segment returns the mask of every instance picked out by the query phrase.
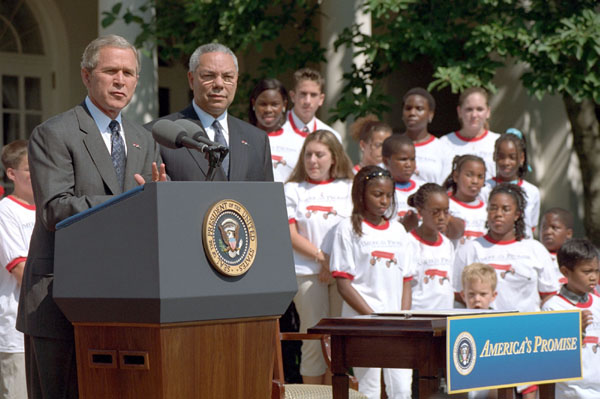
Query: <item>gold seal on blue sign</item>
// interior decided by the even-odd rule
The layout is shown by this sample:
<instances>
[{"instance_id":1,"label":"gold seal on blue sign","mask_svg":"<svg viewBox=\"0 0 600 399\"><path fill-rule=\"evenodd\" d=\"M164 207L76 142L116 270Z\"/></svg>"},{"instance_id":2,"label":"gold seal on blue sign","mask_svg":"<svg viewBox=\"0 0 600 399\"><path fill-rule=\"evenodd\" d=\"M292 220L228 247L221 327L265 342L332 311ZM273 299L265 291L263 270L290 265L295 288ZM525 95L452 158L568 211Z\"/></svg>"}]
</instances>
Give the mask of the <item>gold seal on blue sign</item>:
<instances>
[{"instance_id":1,"label":"gold seal on blue sign","mask_svg":"<svg viewBox=\"0 0 600 399\"><path fill-rule=\"evenodd\" d=\"M452 355L453 355L453 363L458 373L462 375L469 375L475 366L476 358L476 348L475 341L472 336L472 335L467 332L463 332L458 335L454 343Z\"/></svg>"},{"instance_id":2,"label":"gold seal on blue sign","mask_svg":"<svg viewBox=\"0 0 600 399\"><path fill-rule=\"evenodd\" d=\"M237 276L245 274L253 264L256 255L257 243L257 237L254 222L250 214L242 204L234 200L226 199L217 202L211 206L205 216L203 224L203 245L208 258L213 267L221 273L228 276Z\"/></svg>"}]
</instances>

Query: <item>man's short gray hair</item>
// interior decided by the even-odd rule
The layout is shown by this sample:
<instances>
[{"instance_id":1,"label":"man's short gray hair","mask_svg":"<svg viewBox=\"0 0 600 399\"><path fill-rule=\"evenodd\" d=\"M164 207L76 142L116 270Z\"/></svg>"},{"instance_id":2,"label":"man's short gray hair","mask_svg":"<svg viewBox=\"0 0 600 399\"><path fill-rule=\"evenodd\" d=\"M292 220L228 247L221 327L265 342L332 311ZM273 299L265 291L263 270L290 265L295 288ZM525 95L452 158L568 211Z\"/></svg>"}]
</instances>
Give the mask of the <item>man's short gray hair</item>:
<instances>
[{"instance_id":1,"label":"man's short gray hair","mask_svg":"<svg viewBox=\"0 0 600 399\"><path fill-rule=\"evenodd\" d=\"M97 67L100 50L104 47L114 47L124 49L129 49L134 52L137 66L136 71L139 76L141 70L141 66L137 49L123 37L113 34L101 36L90 42L84 51L81 62L81 68L91 71Z\"/></svg>"},{"instance_id":2,"label":"man's short gray hair","mask_svg":"<svg viewBox=\"0 0 600 399\"><path fill-rule=\"evenodd\" d=\"M189 71L193 73L197 68L199 64L199 59L201 55L208 53L215 52L219 52L231 55L233 59L236 70L237 73L239 70L237 58L233 51L226 46L219 43L210 43L202 45L195 50L191 56L189 62Z\"/></svg>"}]
</instances>

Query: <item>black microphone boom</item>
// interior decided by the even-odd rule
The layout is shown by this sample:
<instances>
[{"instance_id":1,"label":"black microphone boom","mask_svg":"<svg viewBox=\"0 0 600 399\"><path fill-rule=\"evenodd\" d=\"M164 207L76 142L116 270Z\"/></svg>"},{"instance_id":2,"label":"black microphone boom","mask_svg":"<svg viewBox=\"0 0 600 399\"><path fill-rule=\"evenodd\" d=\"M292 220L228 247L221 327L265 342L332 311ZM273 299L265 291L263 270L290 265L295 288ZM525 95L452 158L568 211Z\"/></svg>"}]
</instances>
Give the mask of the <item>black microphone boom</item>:
<instances>
[{"instance_id":1,"label":"black microphone boom","mask_svg":"<svg viewBox=\"0 0 600 399\"><path fill-rule=\"evenodd\" d=\"M204 153L212 151L211 150L208 145L195 140L189 137L188 134L184 128L172 121L164 119L155 122L152 128L152 135L156 142L165 147L173 149L184 147L196 150Z\"/></svg>"},{"instance_id":2,"label":"black microphone boom","mask_svg":"<svg viewBox=\"0 0 600 399\"><path fill-rule=\"evenodd\" d=\"M205 144L213 148L222 152L229 149L224 146L207 138L205 134L204 129L200 126L194 123L189 120L183 119L179 119L174 122L183 128L184 128L192 139Z\"/></svg>"}]
</instances>

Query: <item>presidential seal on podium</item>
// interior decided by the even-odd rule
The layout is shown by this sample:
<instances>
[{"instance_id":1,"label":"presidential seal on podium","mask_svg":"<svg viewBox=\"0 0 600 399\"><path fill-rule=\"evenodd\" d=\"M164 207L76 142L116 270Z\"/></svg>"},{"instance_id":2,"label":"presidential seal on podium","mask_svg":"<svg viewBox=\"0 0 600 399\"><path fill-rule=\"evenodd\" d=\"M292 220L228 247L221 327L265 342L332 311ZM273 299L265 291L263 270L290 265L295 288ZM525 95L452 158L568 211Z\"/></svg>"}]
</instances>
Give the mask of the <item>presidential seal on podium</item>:
<instances>
[{"instance_id":1,"label":"presidential seal on podium","mask_svg":"<svg viewBox=\"0 0 600 399\"><path fill-rule=\"evenodd\" d=\"M239 202L229 199L224 199L212 205L206 213L203 224L203 245L209 261L214 268L221 273L228 276L239 276L245 274L251 267L256 256L257 238L254 221L247 209Z\"/></svg>"}]
</instances>

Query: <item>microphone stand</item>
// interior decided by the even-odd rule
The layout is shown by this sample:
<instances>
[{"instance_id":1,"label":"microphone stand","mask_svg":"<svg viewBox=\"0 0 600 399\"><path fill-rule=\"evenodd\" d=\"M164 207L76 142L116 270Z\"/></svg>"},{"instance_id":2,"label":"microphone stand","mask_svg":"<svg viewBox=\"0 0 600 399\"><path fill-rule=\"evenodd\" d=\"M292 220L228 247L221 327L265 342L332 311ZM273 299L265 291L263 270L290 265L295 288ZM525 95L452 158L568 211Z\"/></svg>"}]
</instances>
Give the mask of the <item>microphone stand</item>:
<instances>
[{"instance_id":1,"label":"microphone stand","mask_svg":"<svg viewBox=\"0 0 600 399\"><path fill-rule=\"evenodd\" d=\"M229 151L229 148L209 147L208 157L209 165L209 169L206 176L206 181L213 181L216 171L221 165L223 160Z\"/></svg>"}]
</instances>

